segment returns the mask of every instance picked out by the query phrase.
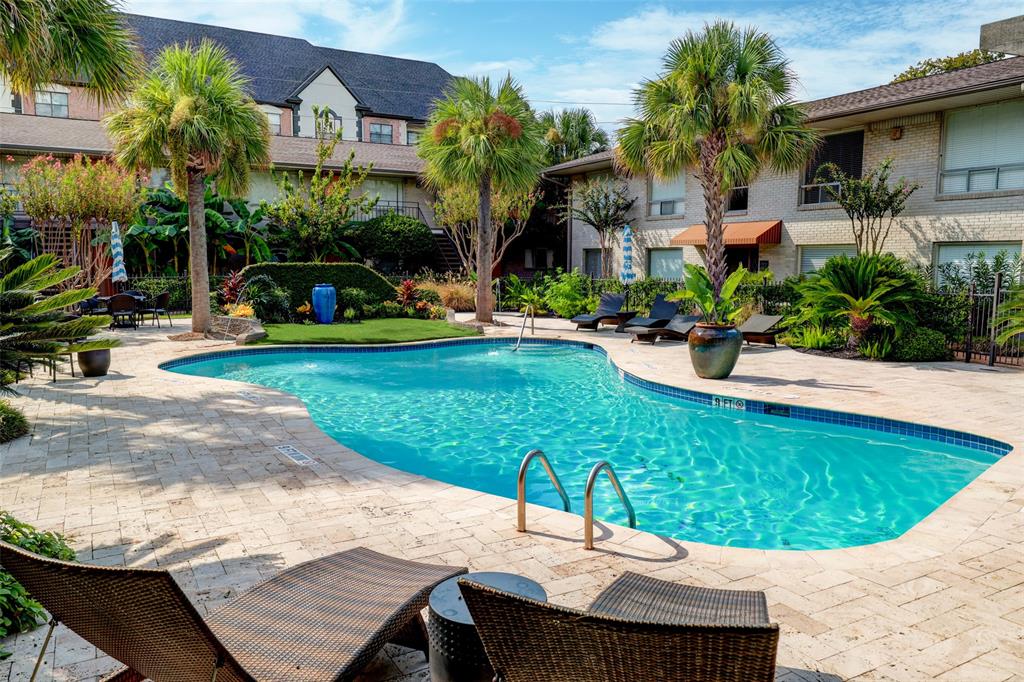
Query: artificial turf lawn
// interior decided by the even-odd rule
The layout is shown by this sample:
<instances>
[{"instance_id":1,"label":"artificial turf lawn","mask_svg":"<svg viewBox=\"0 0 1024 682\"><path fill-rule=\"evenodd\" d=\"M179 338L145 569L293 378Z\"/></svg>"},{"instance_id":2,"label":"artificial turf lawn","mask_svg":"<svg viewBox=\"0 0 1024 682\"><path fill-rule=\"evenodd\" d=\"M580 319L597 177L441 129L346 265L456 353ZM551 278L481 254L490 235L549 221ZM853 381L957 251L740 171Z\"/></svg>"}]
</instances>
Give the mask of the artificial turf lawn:
<instances>
[{"instance_id":1,"label":"artificial turf lawn","mask_svg":"<svg viewBox=\"0 0 1024 682\"><path fill-rule=\"evenodd\" d=\"M268 336L255 344L311 344L324 343L347 344L380 344L475 336L479 334L474 330L453 326L443 321L406 318L367 319L357 323L337 323L329 325L309 324L263 324Z\"/></svg>"}]
</instances>

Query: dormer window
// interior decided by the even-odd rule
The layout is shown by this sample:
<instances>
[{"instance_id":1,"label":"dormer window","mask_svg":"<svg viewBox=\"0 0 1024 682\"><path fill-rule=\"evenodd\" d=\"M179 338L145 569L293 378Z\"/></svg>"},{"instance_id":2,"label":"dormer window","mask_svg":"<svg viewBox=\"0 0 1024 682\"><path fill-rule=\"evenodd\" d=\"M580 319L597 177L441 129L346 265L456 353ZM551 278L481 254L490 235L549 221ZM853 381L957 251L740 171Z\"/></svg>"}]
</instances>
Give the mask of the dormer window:
<instances>
[{"instance_id":1,"label":"dormer window","mask_svg":"<svg viewBox=\"0 0 1024 682\"><path fill-rule=\"evenodd\" d=\"M35 114L41 116L67 118L69 117L69 112L68 93L49 91L37 91L35 94Z\"/></svg>"},{"instance_id":2,"label":"dormer window","mask_svg":"<svg viewBox=\"0 0 1024 682\"><path fill-rule=\"evenodd\" d=\"M370 142L384 144L392 144L393 140L393 126L389 124L375 123L370 123Z\"/></svg>"},{"instance_id":3,"label":"dormer window","mask_svg":"<svg viewBox=\"0 0 1024 682\"><path fill-rule=\"evenodd\" d=\"M281 135L281 112L266 112L270 134L273 135Z\"/></svg>"}]
</instances>

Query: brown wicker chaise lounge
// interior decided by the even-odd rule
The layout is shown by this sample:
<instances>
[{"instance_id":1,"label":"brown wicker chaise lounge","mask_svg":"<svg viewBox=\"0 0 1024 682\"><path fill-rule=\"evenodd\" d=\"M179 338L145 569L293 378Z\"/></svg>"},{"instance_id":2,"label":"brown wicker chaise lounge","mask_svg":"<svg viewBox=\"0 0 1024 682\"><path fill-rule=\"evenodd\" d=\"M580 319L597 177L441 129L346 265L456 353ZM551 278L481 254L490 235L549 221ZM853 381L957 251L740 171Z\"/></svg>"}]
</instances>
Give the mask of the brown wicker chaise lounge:
<instances>
[{"instance_id":1,"label":"brown wicker chaise lounge","mask_svg":"<svg viewBox=\"0 0 1024 682\"><path fill-rule=\"evenodd\" d=\"M499 682L563 682L567 680L599 680L603 682L634 682L638 680L684 680L688 682L774 682L779 627L769 622L765 597L761 592L712 589L677 584L626 572L601 593L586 612L539 602L460 578L459 585Z\"/></svg>"},{"instance_id":2,"label":"brown wicker chaise lounge","mask_svg":"<svg viewBox=\"0 0 1024 682\"><path fill-rule=\"evenodd\" d=\"M466 572L465 568L431 565L396 559L365 548L355 548L294 566L259 584L204 620L167 570L102 567L47 559L0 541L0 562L50 613L52 617L107 654L127 665L107 678L108 682L170 681L225 682L304 682L351 679L390 641L426 650L425 628L419 612L426 606L431 589L444 580Z\"/></svg>"}]
</instances>

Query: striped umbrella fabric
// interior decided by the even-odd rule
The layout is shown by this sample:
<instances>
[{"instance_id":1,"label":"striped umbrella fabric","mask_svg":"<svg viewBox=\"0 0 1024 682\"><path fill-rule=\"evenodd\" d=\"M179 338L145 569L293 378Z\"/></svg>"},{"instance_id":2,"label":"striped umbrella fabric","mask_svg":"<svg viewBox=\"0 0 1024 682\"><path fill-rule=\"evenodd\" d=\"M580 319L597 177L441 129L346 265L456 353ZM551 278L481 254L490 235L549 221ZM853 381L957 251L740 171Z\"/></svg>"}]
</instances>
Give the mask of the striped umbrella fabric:
<instances>
[{"instance_id":1,"label":"striped umbrella fabric","mask_svg":"<svg viewBox=\"0 0 1024 682\"><path fill-rule=\"evenodd\" d=\"M633 269L633 240L631 227L627 224L624 229L623 238L623 262L620 274L620 279L622 283L628 285L636 279L636 275Z\"/></svg>"},{"instance_id":2,"label":"striped umbrella fabric","mask_svg":"<svg viewBox=\"0 0 1024 682\"><path fill-rule=\"evenodd\" d=\"M111 224L111 251L113 259L113 267L111 277L112 282L124 282L128 280L124 262L124 254L122 241L118 223L114 220Z\"/></svg>"}]
</instances>

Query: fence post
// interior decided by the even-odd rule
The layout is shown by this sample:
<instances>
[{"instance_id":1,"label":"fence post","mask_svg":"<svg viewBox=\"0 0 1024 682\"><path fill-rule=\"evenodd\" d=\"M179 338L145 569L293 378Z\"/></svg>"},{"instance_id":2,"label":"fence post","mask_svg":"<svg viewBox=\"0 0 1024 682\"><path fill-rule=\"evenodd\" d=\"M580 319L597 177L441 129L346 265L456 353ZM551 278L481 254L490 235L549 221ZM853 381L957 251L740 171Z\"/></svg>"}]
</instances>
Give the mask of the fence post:
<instances>
[{"instance_id":1,"label":"fence post","mask_svg":"<svg viewBox=\"0 0 1024 682\"><path fill-rule=\"evenodd\" d=\"M968 293L969 299L969 303L967 323L965 343L965 363L970 363L971 359L973 342L973 332L975 321L976 289L975 283L971 282Z\"/></svg>"},{"instance_id":2,"label":"fence post","mask_svg":"<svg viewBox=\"0 0 1024 682\"><path fill-rule=\"evenodd\" d=\"M997 270L995 277L991 315L990 344L988 362L988 366L994 366L997 352L997 346L996 342L997 332L997 321L1003 273Z\"/></svg>"}]
</instances>

